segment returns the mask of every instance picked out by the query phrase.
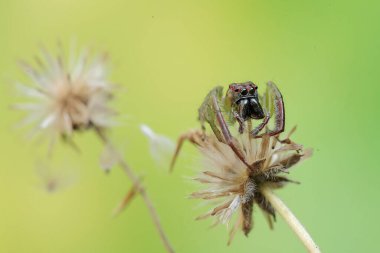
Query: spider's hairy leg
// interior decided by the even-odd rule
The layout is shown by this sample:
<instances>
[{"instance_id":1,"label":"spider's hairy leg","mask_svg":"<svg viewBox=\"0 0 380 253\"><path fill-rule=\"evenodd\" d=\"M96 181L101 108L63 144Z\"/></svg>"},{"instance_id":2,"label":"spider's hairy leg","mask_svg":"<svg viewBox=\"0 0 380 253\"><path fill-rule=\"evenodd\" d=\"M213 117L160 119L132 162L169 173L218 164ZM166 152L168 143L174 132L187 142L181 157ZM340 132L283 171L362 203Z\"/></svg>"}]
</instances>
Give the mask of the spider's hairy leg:
<instances>
[{"instance_id":1,"label":"spider's hairy leg","mask_svg":"<svg viewBox=\"0 0 380 253\"><path fill-rule=\"evenodd\" d=\"M223 142L230 146L233 151L238 157L248 168L252 168L252 166L248 163L244 157L243 153L240 148L236 145L227 125L222 114L221 110L216 97L214 96L213 96L211 97L212 101L213 109L216 115L216 119L220 127L225 140Z\"/></svg>"},{"instance_id":2,"label":"spider's hairy leg","mask_svg":"<svg viewBox=\"0 0 380 253\"><path fill-rule=\"evenodd\" d=\"M248 235L252 228L252 220L253 206L254 200L252 197L250 200L245 203L241 206L242 210L243 220L242 228L245 236L249 236Z\"/></svg>"},{"instance_id":3,"label":"spider's hairy leg","mask_svg":"<svg viewBox=\"0 0 380 253\"><path fill-rule=\"evenodd\" d=\"M255 201L262 210L272 216L274 221L276 221L276 215L275 210L271 204L264 196L261 192L256 192L255 199Z\"/></svg>"},{"instance_id":4,"label":"spider's hairy leg","mask_svg":"<svg viewBox=\"0 0 380 253\"><path fill-rule=\"evenodd\" d=\"M201 122L201 127L202 135L202 139L205 140L206 136L206 128L204 122Z\"/></svg>"},{"instance_id":5,"label":"spider's hairy leg","mask_svg":"<svg viewBox=\"0 0 380 253\"><path fill-rule=\"evenodd\" d=\"M265 134L269 134L267 135L272 136L278 135L278 134L283 132L285 128L285 111L283 98L281 93L277 87L273 82L268 82L267 84L267 88L266 92L263 97L264 101L264 106L266 110L271 114L269 115L274 115L275 123L275 128L272 130L270 130L263 134L256 136L256 138L260 138L261 137Z\"/></svg>"},{"instance_id":6,"label":"spider's hairy leg","mask_svg":"<svg viewBox=\"0 0 380 253\"><path fill-rule=\"evenodd\" d=\"M260 131L267 125L270 119L270 115L267 111L265 114L264 120L263 118L262 124L261 122L256 128L251 131L251 136L255 138L259 138L263 136L261 135L262 136L257 136Z\"/></svg>"},{"instance_id":7,"label":"spider's hairy leg","mask_svg":"<svg viewBox=\"0 0 380 253\"><path fill-rule=\"evenodd\" d=\"M224 143L230 146L233 151L238 157L248 168L252 168L245 159L243 153L240 148L236 144L236 140L232 136L222 113L219 103L223 98L223 86L217 86L209 92L201 106L198 111L199 113L199 119L203 125L203 122L208 122L212 130L219 141ZM216 126L219 125L220 129Z\"/></svg>"},{"instance_id":8,"label":"spider's hairy leg","mask_svg":"<svg viewBox=\"0 0 380 253\"><path fill-rule=\"evenodd\" d=\"M223 140L222 134L216 125L215 122L210 122L209 124L213 132L219 141L225 143L224 138Z\"/></svg>"},{"instance_id":9,"label":"spider's hairy leg","mask_svg":"<svg viewBox=\"0 0 380 253\"><path fill-rule=\"evenodd\" d=\"M182 147L185 140L186 141L187 140L194 144L198 145L204 140L204 136L202 132L195 130L194 131L190 131L181 135L180 136L178 139L176 148L172 159L170 164L170 168L169 171L172 172L177 158Z\"/></svg>"},{"instance_id":10,"label":"spider's hairy leg","mask_svg":"<svg viewBox=\"0 0 380 253\"><path fill-rule=\"evenodd\" d=\"M201 126L205 137L205 122L207 122L210 126L213 132L219 141L224 143L225 142L221 133L216 124L216 118L212 103L212 96L216 96L219 100L222 99L223 94L222 96L223 87L222 86L219 86L215 87L208 93L203 102L198 110L199 116L199 121L201 122Z\"/></svg>"}]
</instances>

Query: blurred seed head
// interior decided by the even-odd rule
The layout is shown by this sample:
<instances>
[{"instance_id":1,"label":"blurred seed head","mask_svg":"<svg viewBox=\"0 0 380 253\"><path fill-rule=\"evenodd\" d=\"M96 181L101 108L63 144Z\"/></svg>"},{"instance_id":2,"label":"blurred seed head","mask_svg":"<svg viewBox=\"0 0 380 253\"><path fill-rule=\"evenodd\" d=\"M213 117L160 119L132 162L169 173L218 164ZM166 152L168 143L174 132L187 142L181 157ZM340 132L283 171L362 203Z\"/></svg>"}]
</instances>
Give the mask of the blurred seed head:
<instances>
[{"instance_id":1,"label":"blurred seed head","mask_svg":"<svg viewBox=\"0 0 380 253\"><path fill-rule=\"evenodd\" d=\"M71 51L70 57L66 60L61 46L56 56L42 48L39 56L35 58L35 62L31 64L22 61L20 64L25 74L31 79L26 83L17 83L17 87L25 97L26 102L15 105L14 107L27 112L23 124L35 124L35 128L36 132L43 132L53 137L59 136L69 139L74 132L91 128L106 129L112 125L112 117L117 113L108 106L113 97L113 86L108 79L108 70L106 66L107 58L105 54L97 55L93 56L89 50L84 50L76 56L74 50Z\"/></svg>"}]
</instances>

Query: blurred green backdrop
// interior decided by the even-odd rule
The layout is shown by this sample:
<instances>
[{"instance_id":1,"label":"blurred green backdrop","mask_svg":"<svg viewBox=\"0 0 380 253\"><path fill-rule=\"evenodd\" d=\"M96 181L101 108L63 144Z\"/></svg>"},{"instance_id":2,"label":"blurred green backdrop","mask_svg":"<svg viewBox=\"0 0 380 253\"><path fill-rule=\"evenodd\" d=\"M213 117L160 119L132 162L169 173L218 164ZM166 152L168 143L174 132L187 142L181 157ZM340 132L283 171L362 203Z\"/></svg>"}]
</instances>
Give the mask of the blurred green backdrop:
<instances>
[{"instance_id":1,"label":"blurred green backdrop","mask_svg":"<svg viewBox=\"0 0 380 253\"><path fill-rule=\"evenodd\" d=\"M139 133L138 125L143 122L174 139L182 132L197 126L197 108L208 91L217 84L226 85L234 81L252 80L262 86L268 80L275 80L284 95L287 113L287 129L297 124L296 140L315 149L314 157L291 172L291 177L302 182L299 186L291 185L278 193L304 224L324 252L375 252L379 223L377 219L380 208L378 179L380 175L377 155L379 94L380 21L378 1L164 1L38 0L0 0L0 75L2 82L0 93L0 149L1 153L0 186L0 253L33 252L75 253L92 252L165 252L141 199L137 198L119 218L110 218L111 211L130 186L129 182L117 167L107 176L98 167L98 158L102 145L89 133L75 138L83 153L78 154L67 147L58 147L55 151L56 163L75 171L77 179L73 186L50 195L40 187L34 167L36 158L46 149L26 140L26 131L13 128L22 114L9 110L9 104L20 100L9 81L24 78L16 63L18 59L33 59L41 42L53 49L58 39L67 44L75 37L80 45L88 45L110 52L113 66L112 80L123 85L127 91L118 97L115 106L126 118L120 126L114 129L113 136L124 149L126 157L132 166L147 177L145 181L167 233L177 252L304 252L303 246L279 217L274 231L270 231L261 213L255 212L255 228L247 240L240 232L230 247L226 247L227 229L222 226L208 230L211 221L194 222L194 217L200 214L197 201L186 199L187 194L199 188L184 177L194 175L194 148L187 144L174 174L168 175L164 169L158 169L149 157L146 138Z\"/></svg>"}]
</instances>

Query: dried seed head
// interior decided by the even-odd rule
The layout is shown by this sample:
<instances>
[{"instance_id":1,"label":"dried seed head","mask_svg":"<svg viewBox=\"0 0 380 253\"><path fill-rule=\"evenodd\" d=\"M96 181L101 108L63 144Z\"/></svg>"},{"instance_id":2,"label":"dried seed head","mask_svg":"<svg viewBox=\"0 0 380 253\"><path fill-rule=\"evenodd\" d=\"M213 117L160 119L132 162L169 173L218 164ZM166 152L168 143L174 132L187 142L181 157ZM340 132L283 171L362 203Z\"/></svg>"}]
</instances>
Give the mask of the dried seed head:
<instances>
[{"instance_id":1,"label":"dried seed head","mask_svg":"<svg viewBox=\"0 0 380 253\"><path fill-rule=\"evenodd\" d=\"M36 57L36 64L32 65L22 62L21 67L30 79L30 83L26 84L17 83L19 89L26 97L29 102L15 105L15 108L23 110L27 112L27 116L24 123L33 123L37 124L37 129L52 134L52 137L61 136L67 139L71 137L74 131L82 130L92 128L104 129L110 126L111 122L110 118L117 113L107 106L113 96L112 91L112 86L107 78L106 55L91 57L89 51L82 51L77 58L72 55L66 64L64 60L64 53L60 53L55 57L44 49L41 49L42 60Z\"/></svg>"},{"instance_id":2,"label":"dried seed head","mask_svg":"<svg viewBox=\"0 0 380 253\"><path fill-rule=\"evenodd\" d=\"M270 220L275 217L275 211L271 205L260 192L263 185L272 188L281 188L288 182L295 182L280 174L287 173L290 168L311 155L311 149L304 150L303 146L295 143L288 138L284 141L280 141L278 136L271 137L266 135L259 139L251 139L247 133L240 135L236 142L239 147L243 152L246 160L254 168L249 168L238 158L230 147L224 143L220 142L214 135L208 135L200 137L201 133L197 132L193 132L192 142L196 145L203 157L204 163L206 170L200 173L196 180L208 186L205 190L195 192L190 196L214 202L219 200L219 205L202 216L198 217L198 219L216 216L216 223L227 223L235 212L238 212L238 216L230 234L230 242L237 229L240 228L247 236L252 227L252 215L253 207L256 203L265 213L270 215Z\"/></svg>"}]
</instances>

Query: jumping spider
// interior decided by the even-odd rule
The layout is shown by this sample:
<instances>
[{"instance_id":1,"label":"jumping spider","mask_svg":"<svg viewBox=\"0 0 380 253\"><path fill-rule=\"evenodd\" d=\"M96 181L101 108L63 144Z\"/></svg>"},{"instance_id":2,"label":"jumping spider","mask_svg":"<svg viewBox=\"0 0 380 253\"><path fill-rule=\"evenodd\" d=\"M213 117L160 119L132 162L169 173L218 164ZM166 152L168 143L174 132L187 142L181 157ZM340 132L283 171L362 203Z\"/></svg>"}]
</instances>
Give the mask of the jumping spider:
<instances>
[{"instance_id":1,"label":"jumping spider","mask_svg":"<svg viewBox=\"0 0 380 253\"><path fill-rule=\"evenodd\" d=\"M267 82L267 89L263 96L258 95L258 86L249 81L242 83L234 83L230 84L225 96L223 96L223 86L218 86L212 89L208 94L199 109L199 118L203 131L205 131L205 121L209 124L213 132L219 141L229 145L234 152L248 167L252 168L253 165L248 164L230 131L227 122L233 124L238 121L239 127L239 134L243 133L246 128L250 133L250 138L260 138L264 135L275 136L284 131L285 123L285 114L283 98L277 86L272 82ZM172 167L184 140L188 139L186 134L179 138L177 149L173 158L171 166ZM274 116L274 130L266 129L264 133L259 134L267 125L272 116ZM252 119L257 120L263 121L252 130ZM264 102L261 105L260 100Z\"/></svg>"}]
</instances>

